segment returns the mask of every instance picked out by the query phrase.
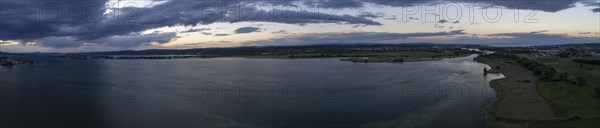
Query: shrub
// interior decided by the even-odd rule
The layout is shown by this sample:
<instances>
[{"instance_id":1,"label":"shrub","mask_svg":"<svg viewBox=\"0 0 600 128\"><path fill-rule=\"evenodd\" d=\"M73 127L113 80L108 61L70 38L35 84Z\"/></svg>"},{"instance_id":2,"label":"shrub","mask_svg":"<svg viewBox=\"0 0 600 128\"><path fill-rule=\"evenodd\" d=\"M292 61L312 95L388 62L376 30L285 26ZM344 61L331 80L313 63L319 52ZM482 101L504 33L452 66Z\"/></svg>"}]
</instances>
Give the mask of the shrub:
<instances>
[{"instance_id":1,"label":"shrub","mask_svg":"<svg viewBox=\"0 0 600 128\"><path fill-rule=\"evenodd\" d=\"M562 80L568 80L568 78L569 74L566 72L561 73L559 75L559 79Z\"/></svg>"},{"instance_id":2,"label":"shrub","mask_svg":"<svg viewBox=\"0 0 600 128\"><path fill-rule=\"evenodd\" d=\"M595 95L597 99L600 99L600 87L596 88L595 89Z\"/></svg>"},{"instance_id":3,"label":"shrub","mask_svg":"<svg viewBox=\"0 0 600 128\"><path fill-rule=\"evenodd\" d=\"M578 63L591 64L596 65L600 65L600 60L596 59L575 59L572 61Z\"/></svg>"},{"instance_id":4,"label":"shrub","mask_svg":"<svg viewBox=\"0 0 600 128\"><path fill-rule=\"evenodd\" d=\"M579 86L583 86L586 85L586 79L583 77L577 77L577 82Z\"/></svg>"}]
</instances>

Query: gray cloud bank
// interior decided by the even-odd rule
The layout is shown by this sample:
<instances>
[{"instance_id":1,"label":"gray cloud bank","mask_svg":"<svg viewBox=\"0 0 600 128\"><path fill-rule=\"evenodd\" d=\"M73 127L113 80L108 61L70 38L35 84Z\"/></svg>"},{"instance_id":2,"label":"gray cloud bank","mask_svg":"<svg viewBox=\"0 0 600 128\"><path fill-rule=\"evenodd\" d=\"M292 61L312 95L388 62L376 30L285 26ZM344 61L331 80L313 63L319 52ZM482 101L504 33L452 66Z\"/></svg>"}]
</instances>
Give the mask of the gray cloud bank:
<instances>
[{"instance_id":1,"label":"gray cloud bank","mask_svg":"<svg viewBox=\"0 0 600 128\"><path fill-rule=\"evenodd\" d=\"M254 27L241 27L243 28L239 28L235 30L235 34L242 34L247 33L260 32L260 28Z\"/></svg>"},{"instance_id":2,"label":"gray cloud bank","mask_svg":"<svg viewBox=\"0 0 600 128\"><path fill-rule=\"evenodd\" d=\"M442 32L430 32L408 33L390 33L368 32L362 32L340 33L323 33L301 34L297 34L285 36L280 38L276 38L265 40L253 41L241 43L244 45L302 45L325 44L329 44L352 43L378 43L386 41L394 41L403 39L420 37L443 36L447 36L460 35L467 34L460 30L454 30L456 31Z\"/></svg>"},{"instance_id":3,"label":"gray cloud bank","mask_svg":"<svg viewBox=\"0 0 600 128\"><path fill-rule=\"evenodd\" d=\"M553 44L576 43L600 43L597 37L572 37L565 34L547 34L545 30L531 32L513 33L499 33L486 35L485 37L466 33L464 30L454 30L456 31L440 32L401 33L362 32L340 33L322 33L296 34L283 36L279 38L275 38L264 40L243 42L242 44L251 46L260 45L303 45L326 44L362 43L413 43L413 39L423 37L438 37L443 36L448 37L451 39L441 40L434 40L430 43L443 43L466 44L498 45L544 45Z\"/></svg>"},{"instance_id":4,"label":"gray cloud bank","mask_svg":"<svg viewBox=\"0 0 600 128\"><path fill-rule=\"evenodd\" d=\"M149 35L142 35L138 33L146 30L169 26L194 26L198 24L210 24L218 22L237 22L256 21L302 25L318 23L327 23L377 26L382 24L369 18L380 18L383 14L363 13L357 16L337 14L338 9L364 7L367 3L384 6L403 7L443 2L471 3L481 3L515 9L527 9L554 12L574 7L576 3L581 3L587 6L599 7L591 11L600 12L600 5L598 1L590 0L530 0L508 1L472 0L448 0L444 1L432 0L298 0L265 1L249 0L206 1L198 0L151 0L163 3L152 6L136 6L136 0L113 3L106 0L68 0L52 1L30 0L7 0L2 2L0 13L0 40L13 40L25 42L38 41L41 46L54 47L76 47L86 43L94 43L120 47L127 47L154 42L163 43L176 37L173 33L168 33ZM399 38L410 37L406 35L362 33L353 36L368 38L374 36L380 39L386 39L393 35ZM247 28L235 33L242 33L255 32ZM320 11L303 8L296 5L301 5L316 8ZM32 12L26 10L37 6L44 7ZM274 6L285 6L285 8L266 9ZM532 3L536 8L522 8ZM187 32L199 32L202 30L190 30ZM353 41L365 39L353 38ZM112 8L116 5L122 8ZM222 33L214 36L224 36ZM449 32L439 34L453 34ZM335 41L321 41L325 42L337 42ZM520 6L515 8L515 3Z\"/></svg>"}]
</instances>

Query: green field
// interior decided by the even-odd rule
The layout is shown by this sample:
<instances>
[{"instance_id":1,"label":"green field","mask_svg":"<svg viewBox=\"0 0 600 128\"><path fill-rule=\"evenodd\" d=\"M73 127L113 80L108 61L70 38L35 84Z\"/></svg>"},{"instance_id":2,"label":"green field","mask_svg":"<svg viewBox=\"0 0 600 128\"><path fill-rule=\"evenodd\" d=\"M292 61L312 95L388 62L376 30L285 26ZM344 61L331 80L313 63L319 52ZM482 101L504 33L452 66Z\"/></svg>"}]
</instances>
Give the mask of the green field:
<instances>
[{"instance_id":1,"label":"green field","mask_svg":"<svg viewBox=\"0 0 600 128\"><path fill-rule=\"evenodd\" d=\"M555 58L543 57L533 54L518 54L518 56L522 57L526 57L537 60L547 65L549 65L553 67L559 71L560 72L567 72L575 76L577 76L584 77L590 86L595 87L600 87L600 65L583 64L574 62L572 60L578 58ZM595 59L593 58L586 58L589 59Z\"/></svg>"},{"instance_id":2,"label":"green field","mask_svg":"<svg viewBox=\"0 0 600 128\"><path fill-rule=\"evenodd\" d=\"M573 121L555 122L535 123L531 123L530 126L532 128L598 128L600 125L600 118L596 118L594 119L586 119L577 121Z\"/></svg>"},{"instance_id":3,"label":"green field","mask_svg":"<svg viewBox=\"0 0 600 128\"><path fill-rule=\"evenodd\" d=\"M559 62L555 64L548 64L554 67L558 70L564 72L568 72L576 76L580 76L586 78L589 84L595 87L600 87L600 65L581 64L571 61L575 58L561 58Z\"/></svg>"},{"instance_id":4,"label":"green field","mask_svg":"<svg viewBox=\"0 0 600 128\"><path fill-rule=\"evenodd\" d=\"M561 81L553 82L549 82L539 81L537 84L537 88L542 97L547 100L551 107L554 111L556 116L561 117L572 117L576 116L581 117L592 117L600 115L600 104L597 99L594 98L594 92L588 88L582 87L575 85L566 83Z\"/></svg>"},{"instance_id":5,"label":"green field","mask_svg":"<svg viewBox=\"0 0 600 128\"><path fill-rule=\"evenodd\" d=\"M576 121L565 121L536 123L532 123L529 127L536 128L595 128L600 127L600 107L600 100L594 97L595 93L593 91L594 88L600 87L600 65L581 64L571 61L577 58L553 58L545 57L534 54L519 54L518 57L525 57L533 59L555 68L559 73L567 72L575 77L577 76L585 78L588 86L583 87L574 84L570 84L564 81L538 81L536 88L542 96L549 104L555 113L556 116L568 118L576 116L581 118L592 117L597 117L592 119L587 119Z\"/></svg>"}]
</instances>

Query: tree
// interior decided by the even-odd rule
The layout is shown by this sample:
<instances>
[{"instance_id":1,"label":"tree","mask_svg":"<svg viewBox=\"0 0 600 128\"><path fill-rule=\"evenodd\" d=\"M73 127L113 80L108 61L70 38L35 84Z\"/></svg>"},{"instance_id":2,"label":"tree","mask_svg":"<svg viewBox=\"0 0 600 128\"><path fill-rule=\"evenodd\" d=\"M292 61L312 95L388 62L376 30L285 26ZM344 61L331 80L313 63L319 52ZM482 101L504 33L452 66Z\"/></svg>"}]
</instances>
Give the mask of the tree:
<instances>
[{"instance_id":1,"label":"tree","mask_svg":"<svg viewBox=\"0 0 600 128\"><path fill-rule=\"evenodd\" d=\"M484 74L487 74L487 68L484 68L483 70Z\"/></svg>"},{"instance_id":2,"label":"tree","mask_svg":"<svg viewBox=\"0 0 600 128\"><path fill-rule=\"evenodd\" d=\"M579 86L583 86L586 85L586 79L583 77L578 76L577 79L578 82L577 82Z\"/></svg>"},{"instance_id":3,"label":"tree","mask_svg":"<svg viewBox=\"0 0 600 128\"><path fill-rule=\"evenodd\" d=\"M582 63L587 64L600 65L600 60L598 59L574 59L573 62Z\"/></svg>"},{"instance_id":4,"label":"tree","mask_svg":"<svg viewBox=\"0 0 600 128\"><path fill-rule=\"evenodd\" d=\"M533 68L534 74L535 76L539 76L542 75L542 70L544 70L544 67L540 66L536 66L538 67Z\"/></svg>"},{"instance_id":5,"label":"tree","mask_svg":"<svg viewBox=\"0 0 600 128\"><path fill-rule=\"evenodd\" d=\"M549 80L553 79L556 73L556 70L554 68L550 67L546 67L543 71L543 75L542 73L544 79Z\"/></svg>"},{"instance_id":6,"label":"tree","mask_svg":"<svg viewBox=\"0 0 600 128\"><path fill-rule=\"evenodd\" d=\"M570 75L566 72L561 73L559 75L559 79L562 80L568 80L568 75Z\"/></svg>"},{"instance_id":7,"label":"tree","mask_svg":"<svg viewBox=\"0 0 600 128\"><path fill-rule=\"evenodd\" d=\"M596 87L598 88L595 88L595 95L597 99L600 99L600 87Z\"/></svg>"},{"instance_id":8,"label":"tree","mask_svg":"<svg viewBox=\"0 0 600 128\"><path fill-rule=\"evenodd\" d=\"M596 98L600 99L600 87L599 87L595 89Z\"/></svg>"}]
</instances>

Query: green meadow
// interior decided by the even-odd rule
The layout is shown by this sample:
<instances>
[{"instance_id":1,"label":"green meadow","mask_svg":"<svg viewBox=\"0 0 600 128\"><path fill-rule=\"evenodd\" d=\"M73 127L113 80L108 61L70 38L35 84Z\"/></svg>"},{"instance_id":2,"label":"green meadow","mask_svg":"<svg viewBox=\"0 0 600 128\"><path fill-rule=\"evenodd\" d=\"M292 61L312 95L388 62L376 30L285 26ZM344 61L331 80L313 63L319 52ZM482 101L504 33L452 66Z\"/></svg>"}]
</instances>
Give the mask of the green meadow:
<instances>
[{"instance_id":1,"label":"green meadow","mask_svg":"<svg viewBox=\"0 0 600 128\"><path fill-rule=\"evenodd\" d=\"M532 123L529 127L536 128L596 128L600 126L600 100L594 96L598 95L593 90L600 87L600 65L583 64L574 62L572 60L582 57L558 58L543 57L533 54L519 54L518 57L525 57L533 59L555 68L560 73L568 72L571 75L568 77L581 77L585 78L587 85L585 86L580 86L576 84L563 81L539 81L537 84L537 89L542 96L548 103L558 117L570 118L575 117L584 118L581 120L575 120L552 122L544 122ZM597 58L583 58L586 59L599 59ZM584 119L586 118L592 118L590 119Z\"/></svg>"},{"instance_id":2,"label":"green meadow","mask_svg":"<svg viewBox=\"0 0 600 128\"><path fill-rule=\"evenodd\" d=\"M532 128L598 128L599 125L600 127L600 118L595 118L593 119L587 119L575 121L554 122L533 123L529 126Z\"/></svg>"}]
</instances>

